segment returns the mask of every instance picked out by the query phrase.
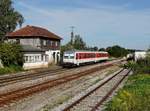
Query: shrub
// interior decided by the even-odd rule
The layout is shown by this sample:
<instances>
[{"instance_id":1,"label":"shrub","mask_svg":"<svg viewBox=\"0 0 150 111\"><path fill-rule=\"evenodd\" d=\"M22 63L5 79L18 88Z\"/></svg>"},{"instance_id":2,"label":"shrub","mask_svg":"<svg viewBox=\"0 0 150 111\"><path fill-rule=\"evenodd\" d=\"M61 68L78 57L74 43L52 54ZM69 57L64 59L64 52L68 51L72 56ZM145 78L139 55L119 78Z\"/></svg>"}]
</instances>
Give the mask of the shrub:
<instances>
[{"instance_id":1,"label":"shrub","mask_svg":"<svg viewBox=\"0 0 150 111\"><path fill-rule=\"evenodd\" d=\"M123 89L122 89L118 92L117 96L115 96L106 106L108 107L104 110L107 111L149 111L150 109L150 105L149 107L150 101L150 75L146 74L142 75L144 74L137 74L139 75L134 75L131 77L129 79Z\"/></svg>"},{"instance_id":2,"label":"shrub","mask_svg":"<svg viewBox=\"0 0 150 111\"><path fill-rule=\"evenodd\" d=\"M132 68L134 75L131 76L126 83L126 84L118 93L106 106L106 111L150 111L150 76L150 56L148 55L145 59L141 59L136 62L129 62L123 66L126 68Z\"/></svg>"},{"instance_id":3,"label":"shrub","mask_svg":"<svg viewBox=\"0 0 150 111\"><path fill-rule=\"evenodd\" d=\"M109 47L105 50L109 52L108 53L111 55L109 56L115 57L119 58L117 57L123 57L127 55L129 53L128 50L120 46L116 45L115 45L111 47Z\"/></svg>"},{"instance_id":4,"label":"shrub","mask_svg":"<svg viewBox=\"0 0 150 111\"><path fill-rule=\"evenodd\" d=\"M122 67L127 68L132 68L133 72L136 74L142 73L145 74L143 73L150 74L150 55L148 55L145 59L141 59L135 62L131 61L130 61Z\"/></svg>"},{"instance_id":5,"label":"shrub","mask_svg":"<svg viewBox=\"0 0 150 111\"><path fill-rule=\"evenodd\" d=\"M1 43L0 46L0 58L4 66L8 66L6 67L13 65L17 65L22 66L23 64L23 53L20 51L22 51L22 47L18 44L14 43Z\"/></svg>"},{"instance_id":6,"label":"shrub","mask_svg":"<svg viewBox=\"0 0 150 111\"><path fill-rule=\"evenodd\" d=\"M1 68L0 69L0 74L14 73L16 72L23 71L23 68L20 66L10 65L12 66Z\"/></svg>"}]
</instances>

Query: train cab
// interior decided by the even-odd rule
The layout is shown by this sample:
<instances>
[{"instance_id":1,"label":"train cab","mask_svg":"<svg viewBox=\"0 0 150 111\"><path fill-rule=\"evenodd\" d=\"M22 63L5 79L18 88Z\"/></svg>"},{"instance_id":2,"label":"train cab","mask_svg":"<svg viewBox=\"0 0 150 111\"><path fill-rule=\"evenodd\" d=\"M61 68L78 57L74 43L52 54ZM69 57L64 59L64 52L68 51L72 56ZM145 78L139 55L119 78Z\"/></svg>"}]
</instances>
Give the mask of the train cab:
<instances>
[{"instance_id":1,"label":"train cab","mask_svg":"<svg viewBox=\"0 0 150 111\"><path fill-rule=\"evenodd\" d=\"M75 53L71 51L66 51L65 53L64 51L63 62L64 63L68 65L72 65L70 64L74 63L75 59Z\"/></svg>"}]
</instances>

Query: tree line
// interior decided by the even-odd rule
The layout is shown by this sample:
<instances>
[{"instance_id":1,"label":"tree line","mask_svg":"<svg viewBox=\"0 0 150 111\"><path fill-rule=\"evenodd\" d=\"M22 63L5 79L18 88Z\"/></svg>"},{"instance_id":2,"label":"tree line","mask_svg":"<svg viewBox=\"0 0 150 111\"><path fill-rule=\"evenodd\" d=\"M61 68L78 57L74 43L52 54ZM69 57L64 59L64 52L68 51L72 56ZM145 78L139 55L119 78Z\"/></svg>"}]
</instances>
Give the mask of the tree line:
<instances>
[{"instance_id":1,"label":"tree line","mask_svg":"<svg viewBox=\"0 0 150 111\"><path fill-rule=\"evenodd\" d=\"M63 53L64 51L71 50L83 50L98 51L106 51L111 55L109 56L116 57L123 57L127 55L127 54L131 52L131 51L122 47L118 45L110 46L112 47L103 48L99 48L96 46L92 47L87 45L85 41L84 41L80 35L75 35L74 38L73 42L72 40L65 44L66 45L61 46L61 52Z\"/></svg>"}]
</instances>

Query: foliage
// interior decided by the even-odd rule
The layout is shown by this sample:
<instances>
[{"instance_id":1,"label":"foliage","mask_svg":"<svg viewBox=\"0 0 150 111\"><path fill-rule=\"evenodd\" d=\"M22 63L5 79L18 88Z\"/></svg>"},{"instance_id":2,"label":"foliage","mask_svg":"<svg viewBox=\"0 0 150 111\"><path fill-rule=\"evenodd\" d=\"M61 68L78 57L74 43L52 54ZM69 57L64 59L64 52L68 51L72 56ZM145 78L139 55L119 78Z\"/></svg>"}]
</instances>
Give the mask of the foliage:
<instances>
[{"instance_id":1,"label":"foliage","mask_svg":"<svg viewBox=\"0 0 150 111\"><path fill-rule=\"evenodd\" d=\"M23 53L20 51L22 51L22 47L18 44L14 43L1 43L0 46L0 58L4 66L6 66L17 65L22 66L23 62Z\"/></svg>"},{"instance_id":2,"label":"foliage","mask_svg":"<svg viewBox=\"0 0 150 111\"><path fill-rule=\"evenodd\" d=\"M92 47L87 47L86 50L94 51L98 51L98 47L96 46Z\"/></svg>"},{"instance_id":3,"label":"foliage","mask_svg":"<svg viewBox=\"0 0 150 111\"><path fill-rule=\"evenodd\" d=\"M117 95L118 96L115 96L106 106L108 107L104 110L107 111L149 111L150 109L150 84L149 86L150 82L150 75L144 74L146 75L140 74L136 75L134 75L130 77L129 78L126 85L125 85L123 89L121 89Z\"/></svg>"},{"instance_id":4,"label":"foliage","mask_svg":"<svg viewBox=\"0 0 150 111\"><path fill-rule=\"evenodd\" d=\"M124 67L127 68L132 68L133 70L134 75L131 76L126 83L126 84L123 89L122 89L118 92L117 96L116 96L105 106L108 107L104 110L109 111L149 111L150 109L150 75L150 55L146 55L148 56L144 59L138 60L137 62L133 62L133 61L127 63Z\"/></svg>"},{"instance_id":5,"label":"foliage","mask_svg":"<svg viewBox=\"0 0 150 111\"><path fill-rule=\"evenodd\" d=\"M106 51L106 49L104 48L100 48L99 51Z\"/></svg>"},{"instance_id":6,"label":"foliage","mask_svg":"<svg viewBox=\"0 0 150 111\"><path fill-rule=\"evenodd\" d=\"M80 35L76 35L73 43L73 48L75 49L82 50L86 49L86 44L83 40L81 36L80 38Z\"/></svg>"},{"instance_id":7,"label":"foliage","mask_svg":"<svg viewBox=\"0 0 150 111\"><path fill-rule=\"evenodd\" d=\"M15 11L15 10L12 5L12 1L10 0L0 0L0 41L3 42L5 38L5 35L10 32L14 31L17 26L18 25L20 25L21 26L24 20L22 16L19 12Z\"/></svg>"},{"instance_id":8,"label":"foliage","mask_svg":"<svg viewBox=\"0 0 150 111\"><path fill-rule=\"evenodd\" d=\"M125 65L123 66L126 68L133 68L131 69L135 72L133 73L143 73L150 74L150 55L146 55L148 56L144 59L137 60L137 62L132 62L134 61L129 62Z\"/></svg>"},{"instance_id":9,"label":"foliage","mask_svg":"<svg viewBox=\"0 0 150 111\"><path fill-rule=\"evenodd\" d=\"M117 57L121 57L125 56L129 53L126 49L121 47L117 45L114 46L106 48L106 51L109 51L107 52L111 55L109 56Z\"/></svg>"},{"instance_id":10,"label":"foliage","mask_svg":"<svg viewBox=\"0 0 150 111\"><path fill-rule=\"evenodd\" d=\"M14 73L19 71L23 71L23 68L20 66L10 65L12 66L1 68L0 69L0 74L3 74Z\"/></svg>"},{"instance_id":11,"label":"foliage","mask_svg":"<svg viewBox=\"0 0 150 111\"><path fill-rule=\"evenodd\" d=\"M83 50L88 49L86 47L86 43L85 43L80 35L75 35L74 41L72 45L71 41L69 42L65 45L61 46L61 51L62 53L67 50L77 49L78 50Z\"/></svg>"}]
</instances>

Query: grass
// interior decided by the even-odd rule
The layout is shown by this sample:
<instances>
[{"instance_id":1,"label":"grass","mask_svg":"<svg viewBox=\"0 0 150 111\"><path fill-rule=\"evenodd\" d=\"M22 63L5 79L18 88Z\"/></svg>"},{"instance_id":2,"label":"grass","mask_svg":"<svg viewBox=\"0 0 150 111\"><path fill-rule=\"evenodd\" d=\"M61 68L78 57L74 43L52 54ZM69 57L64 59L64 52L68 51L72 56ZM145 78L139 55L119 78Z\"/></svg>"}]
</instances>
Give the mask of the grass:
<instances>
[{"instance_id":1,"label":"grass","mask_svg":"<svg viewBox=\"0 0 150 111\"><path fill-rule=\"evenodd\" d=\"M126 85L125 84L124 88L120 90L116 96L107 104L106 103L106 107L105 111L150 111L150 75L148 74L136 74L138 75L134 75L130 77L129 78Z\"/></svg>"},{"instance_id":2,"label":"grass","mask_svg":"<svg viewBox=\"0 0 150 111\"><path fill-rule=\"evenodd\" d=\"M0 69L0 75L11 73L15 73L21 71L23 71L23 68L20 66L16 66L12 65L12 66L1 68Z\"/></svg>"},{"instance_id":3,"label":"grass","mask_svg":"<svg viewBox=\"0 0 150 111\"><path fill-rule=\"evenodd\" d=\"M119 90L118 94L114 97L113 98L111 101L106 104L106 109L105 107L104 111L150 111L150 57L149 55L146 59L137 61L138 62L129 62L125 65L123 66L126 68L132 68L134 74L128 78L128 80L123 88Z\"/></svg>"}]
</instances>

